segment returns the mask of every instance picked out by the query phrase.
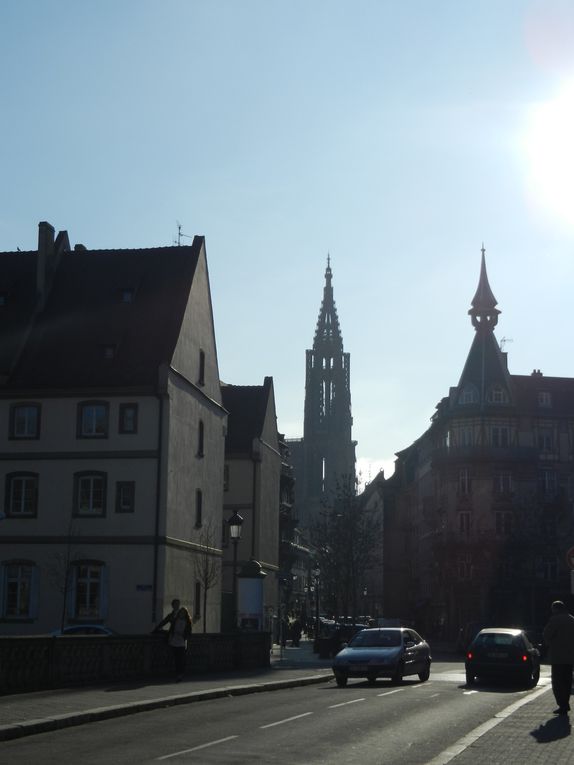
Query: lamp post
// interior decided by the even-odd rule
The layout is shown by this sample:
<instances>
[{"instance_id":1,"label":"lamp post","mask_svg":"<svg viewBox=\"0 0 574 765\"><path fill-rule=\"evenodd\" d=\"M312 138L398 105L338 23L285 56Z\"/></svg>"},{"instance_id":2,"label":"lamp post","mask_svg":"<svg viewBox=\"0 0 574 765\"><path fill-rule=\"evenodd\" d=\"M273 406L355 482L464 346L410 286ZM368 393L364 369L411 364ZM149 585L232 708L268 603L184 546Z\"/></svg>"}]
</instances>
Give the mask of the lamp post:
<instances>
[{"instance_id":1,"label":"lamp post","mask_svg":"<svg viewBox=\"0 0 574 765\"><path fill-rule=\"evenodd\" d=\"M316 612L315 617L315 641L318 641L319 637L319 599L320 591L319 587L320 579L320 570L318 567L313 570L313 574L315 586L315 608Z\"/></svg>"},{"instance_id":2,"label":"lamp post","mask_svg":"<svg viewBox=\"0 0 574 765\"><path fill-rule=\"evenodd\" d=\"M230 534L233 544L233 629L236 630L238 626L237 582L237 551L238 543L241 537L243 517L236 512L229 518L228 523Z\"/></svg>"}]
</instances>

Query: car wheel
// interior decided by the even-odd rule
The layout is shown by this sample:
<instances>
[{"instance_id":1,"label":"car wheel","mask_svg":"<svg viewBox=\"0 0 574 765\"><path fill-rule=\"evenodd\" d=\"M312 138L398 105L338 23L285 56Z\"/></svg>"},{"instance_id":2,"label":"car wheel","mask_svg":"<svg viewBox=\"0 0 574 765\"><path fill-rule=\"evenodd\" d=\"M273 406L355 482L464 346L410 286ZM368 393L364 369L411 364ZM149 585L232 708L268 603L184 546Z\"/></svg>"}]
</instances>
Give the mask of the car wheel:
<instances>
[{"instance_id":1,"label":"car wheel","mask_svg":"<svg viewBox=\"0 0 574 765\"><path fill-rule=\"evenodd\" d=\"M430 663L428 663L424 670L418 674L419 680L422 682L427 682L430 676Z\"/></svg>"},{"instance_id":2,"label":"car wheel","mask_svg":"<svg viewBox=\"0 0 574 765\"><path fill-rule=\"evenodd\" d=\"M347 675L340 673L335 674L335 679L338 687L346 687L348 678L347 679Z\"/></svg>"},{"instance_id":3,"label":"car wheel","mask_svg":"<svg viewBox=\"0 0 574 765\"><path fill-rule=\"evenodd\" d=\"M473 685L475 681L475 676L471 671L467 669L466 672L466 685Z\"/></svg>"},{"instance_id":4,"label":"car wheel","mask_svg":"<svg viewBox=\"0 0 574 765\"><path fill-rule=\"evenodd\" d=\"M395 684L401 684L403 679L403 677L404 667L402 663L399 663L395 672L392 677L392 682Z\"/></svg>"}]
</instances>

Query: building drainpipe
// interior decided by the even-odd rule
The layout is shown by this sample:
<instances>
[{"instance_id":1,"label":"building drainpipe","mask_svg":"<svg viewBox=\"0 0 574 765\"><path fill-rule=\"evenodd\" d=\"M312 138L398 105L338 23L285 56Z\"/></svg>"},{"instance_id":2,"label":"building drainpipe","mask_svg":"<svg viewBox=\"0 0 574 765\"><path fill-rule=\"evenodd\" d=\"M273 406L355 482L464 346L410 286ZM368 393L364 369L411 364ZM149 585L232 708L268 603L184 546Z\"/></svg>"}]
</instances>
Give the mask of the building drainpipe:
<instances>
[{"instance_id":1,"label":"building drainpipe","mask_svg":"<svg viewBox=\"0 0 574 765\"><path fill-rule=\"evenodd\" d=\"M163 417L164 397L158 393L159 410L158 423L158 437L157 460L156 483L156 505L155 520L154 539L153 562L152 601L152 611L151 618L153 625L158 621L157 610L157 589L159 546L159 532L161 501L161 480L163 444L162 434L163 430Z\"/></svg>"}]
</instances>

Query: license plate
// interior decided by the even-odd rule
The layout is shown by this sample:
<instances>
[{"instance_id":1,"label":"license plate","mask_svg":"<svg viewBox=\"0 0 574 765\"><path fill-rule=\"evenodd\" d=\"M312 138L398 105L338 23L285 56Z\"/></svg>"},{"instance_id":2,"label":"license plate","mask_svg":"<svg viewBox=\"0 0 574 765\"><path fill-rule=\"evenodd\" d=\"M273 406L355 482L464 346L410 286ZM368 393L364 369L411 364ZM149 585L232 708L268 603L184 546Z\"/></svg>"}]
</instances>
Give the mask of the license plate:
<instances>
[{"instance_id":1,"label":"license plate","mask_svg":"<svg viewBox=\"0 0 574 765\"><path fill-rule=\"evenodd\" d=\"M499 659L504 659L508 658L508 653L504 652L490 652L486 654L488 658Z\"/></svg>"},{"instance_id":2,"label":"license plate","mask_svg":"<svg viewBox=\"0 0 574 765\"><path fill-rule=\"evenodd\" d=\"M369 665L365 664L359 664L352 666L353 670L361 672L367 672L369 669Z\"/></svg>"}]
</instances>

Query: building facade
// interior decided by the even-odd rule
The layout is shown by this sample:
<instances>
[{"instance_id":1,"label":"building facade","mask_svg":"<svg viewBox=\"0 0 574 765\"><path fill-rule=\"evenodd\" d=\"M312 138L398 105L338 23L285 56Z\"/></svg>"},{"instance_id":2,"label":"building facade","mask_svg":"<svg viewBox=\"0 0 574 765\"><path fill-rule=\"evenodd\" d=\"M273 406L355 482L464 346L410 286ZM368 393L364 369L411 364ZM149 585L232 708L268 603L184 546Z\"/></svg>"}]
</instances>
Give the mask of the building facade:
<instances>
[{"instance_id":1,"label":"building facade","mask_svg":"<svg viewBox=\"0 0 574 765\"><path fill-rule=\"evenodd\" d=\"M205 618L209 632L220 629L220 580L205 597L198 572L205 555L221 563L220 534L207 546L203 532L209 523L221 528L224 445L227 414L222 406L204 238L195 236L192 246L126 250L89 250L78 244L72 251L66 231L54 238L54 228L40 222L38 251L0 253L0 480L4 488L4 511L0 526L0 629L4 635L49 632L66 623L104 623L120 632L148 632L177 596L190 609L196 623Z\"/></svg>"},{"instance_id":2,"label":"building facade","mask_svg":"<svg viewBox=\"0 0 574 765\"><path fill-rule=\"evenodd\" d=\"M488 280L483 248L478 287L469 312L475 335L459 381L438 405L429 429L408 448L397 454L395 474L384 484L385 613L410 619L428 633L453 638L469 621L504 625L539 626L545 622L552 599L570 600L571 549L574 544L574 378L546 377L536 368L531 375L510 374L506 354L500 348L494 333L500 311Z\"/></svg>"}]
</instances>

